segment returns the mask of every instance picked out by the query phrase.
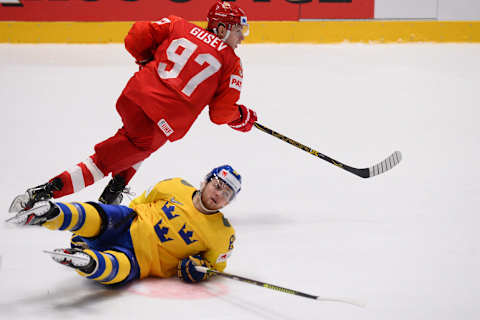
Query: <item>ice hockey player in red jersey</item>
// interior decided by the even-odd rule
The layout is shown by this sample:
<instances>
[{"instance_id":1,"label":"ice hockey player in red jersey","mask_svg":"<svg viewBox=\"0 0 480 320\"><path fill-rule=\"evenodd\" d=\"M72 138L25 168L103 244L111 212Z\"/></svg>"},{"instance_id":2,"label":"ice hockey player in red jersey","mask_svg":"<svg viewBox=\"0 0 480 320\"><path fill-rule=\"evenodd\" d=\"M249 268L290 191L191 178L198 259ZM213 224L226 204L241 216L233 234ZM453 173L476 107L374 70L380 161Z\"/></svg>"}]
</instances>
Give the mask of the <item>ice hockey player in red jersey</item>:
<instances>
[{"instance_id":1,"label":"ice hockey player in red jersey","mask_svg":"<svg viewBox=\"0 0 480 320\"><path fill-rule=\"evenodd\" d=\"M257 118L254 111L238 103L242 86L243 76L241 61L234 51L248 33L247 17L244 11L233 3L217 1L208 12L208 24L205 30L179 17L171 15L160 20L151 22L137 22L132 26L125 39L125 46L141 69L131 77L116 103L116 108L124 125L110 138L95 145L95 153L69 170L63 172L42 185L28 189L26 193L16 197L10 207L10 212L18 212L31 207L35 202L52 198L58 198L74 193L98 181L111 174L112 178L99 198L100 202L107 204L119 204L122 199L122 192L143 161L168 141L172 142L181 139L188 131L202 110L208 105L210 120L217 125L228 124L231 128L243 132L249 132Z\"/></svg>"}]
</instances>

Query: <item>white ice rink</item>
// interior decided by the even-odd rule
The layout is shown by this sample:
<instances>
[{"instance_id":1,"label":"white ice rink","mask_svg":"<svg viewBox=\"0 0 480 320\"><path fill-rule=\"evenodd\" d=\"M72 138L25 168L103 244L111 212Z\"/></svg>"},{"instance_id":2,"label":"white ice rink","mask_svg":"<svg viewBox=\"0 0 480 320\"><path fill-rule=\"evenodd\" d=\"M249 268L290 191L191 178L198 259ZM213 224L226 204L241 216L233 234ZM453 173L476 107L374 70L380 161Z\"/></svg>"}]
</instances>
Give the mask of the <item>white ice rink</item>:
<instances>
[{"instance_id":1,"label":"white ice rink","mask_svg":"<svg viewBox=\"0 0 480 320\"><path fill-rule=\"evenodd\" d=\"M205 109L184 140L168 144L147 160L130 184L137 193L164 178L181 176L198 186L205 173L214 166L229 163L243 175L243 190L233 204L224 210L237 232L236 248L225 271L320 296L356 299L368 303L365 309L341 303L315 301L227 279L218 278L196 286L188 286L175 279L149 279L120 290L104 289L53 261L41 251L68 246L69 233L36 228L20 228L4 223L12 197L30 187L40 184L92 154L94 144L112 135L121 124L114 107L117 97L137 67L121 45L0 45L1 163L2 172L0 197L4 212L0 228L0 319L229 319L452 320L477 320L480 316L480 214L479 209L480 177L480 85L480 44L433 44L245 45L237 50L243 61L245 76L241 102L255 109L261 123L353 167L371 167L397 149L403 153L403 163L383 175L369 179L360 178L255 129L246 135L211 123ZM95 201L106 184L107 179L61 201Z\"/></svg>"}]
</instances>

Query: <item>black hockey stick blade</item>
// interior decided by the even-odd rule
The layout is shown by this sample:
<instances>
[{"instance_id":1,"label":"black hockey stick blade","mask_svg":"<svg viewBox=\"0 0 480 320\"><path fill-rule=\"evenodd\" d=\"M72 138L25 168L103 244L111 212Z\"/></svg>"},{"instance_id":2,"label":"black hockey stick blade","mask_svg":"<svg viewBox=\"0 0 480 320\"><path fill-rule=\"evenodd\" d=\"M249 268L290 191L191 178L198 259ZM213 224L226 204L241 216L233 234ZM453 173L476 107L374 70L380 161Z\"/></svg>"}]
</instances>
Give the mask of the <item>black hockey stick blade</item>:
<instances>
[{"instance_id":1,"label":"black hockey stick blade","mask_svg":"<svg viewBox=\"0 0 480 320\"><path fill-rule=\"evenodd\" d=\"M400 151L396 151L388 157L382 161L371 167L367 168L361 168L361 169L352 167L334 159L319 152L303 144L285 136L273 130L268 128L261 124L255 121L254 126L258 129L273 136L298 148L313 155L326 161L336 166L360 177L365 178L369 178L383 173L391 169L395 166L399 164L402 159L402 155Z\"/></svg>"}]
</instances>

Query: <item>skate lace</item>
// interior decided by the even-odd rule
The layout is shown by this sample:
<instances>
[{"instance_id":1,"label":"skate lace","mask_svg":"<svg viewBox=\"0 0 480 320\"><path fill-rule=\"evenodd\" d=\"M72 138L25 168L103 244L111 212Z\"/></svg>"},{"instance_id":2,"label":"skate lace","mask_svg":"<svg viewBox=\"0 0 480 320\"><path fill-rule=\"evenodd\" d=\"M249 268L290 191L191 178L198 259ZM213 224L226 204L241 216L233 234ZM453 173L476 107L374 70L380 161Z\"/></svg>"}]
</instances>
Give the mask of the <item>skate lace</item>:
<instances>
[{"instance_id":1,"label":"skate lace","mask_svg":"<svg viewBox=\"0 0 480 320\"><path fill-rule=\"evenodd\" d=\"M121 193L126 195L129 200L130 201L134 199L136 195L136 193L132 191L130 187L128 186L124 187L124 188Z\"/></svg>"}]
</instances>

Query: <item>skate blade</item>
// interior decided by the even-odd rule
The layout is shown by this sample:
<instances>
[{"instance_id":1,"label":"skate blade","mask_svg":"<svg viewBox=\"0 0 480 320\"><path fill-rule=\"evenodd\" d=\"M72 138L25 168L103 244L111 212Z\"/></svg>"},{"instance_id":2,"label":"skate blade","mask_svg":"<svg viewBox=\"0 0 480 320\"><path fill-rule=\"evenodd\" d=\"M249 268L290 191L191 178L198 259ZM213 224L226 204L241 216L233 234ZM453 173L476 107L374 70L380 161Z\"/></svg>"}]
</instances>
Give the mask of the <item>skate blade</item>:
<instances>
[{"instance_id":1,"label":"skate blade","mask_svg":"<svg viewBox=\"0 0 480 320\"><path fill-rule=\"evenodd\" d=\"M29 214L28 214L24 212L21 212L19 213L13 217L9 218L10 219L5 220L5 222L20 225L24 225L28 218Z\"/></svg>"},{"instance_id":2,"label":"skate blade","mask_svg":"<svg viewBox=\"0 0 480 320\"><path fill-rule=\"evenodd\" d=\"M81 267L86 265L90 262L90 258L79 255L71 254L60 252L53 251L43 250L43 252L48 254L55 261L62 264L65 260L73 264L72 268L73 267L76 268Z\"/></svg>"},{"instance_id":3,"label":"skate blade","mask_svg":"<svg viewBox=\"0 0 480 320\"><path fill-rule=\"evenodd\" d=\"M25 208L25 206L29 199L29 197L27 193L23 194L22 194L15 197L11 204L9 208L9 213L17 213L21 211Z\"/></svg>"},{"instance_id":4,"label":"skate blade","mask_svg":"<svg viewBox=\"0 0 480 320\"><path fill-rule=\"evenodd\" d=\"M15 216L10 218L6 220L6 222L16 224L28 224L29 220L28 220L31 215L38 216L36 217L41 216L49 211L51 207L48 201L43 201L35 203L33 208L26 210L22 210L15 215Z\"/></svg>"},{"instance_id":5,"label":"skate blade","mask_svg":"<svg viewBox=\"0 0 480 320\"><path fill-rule=\"evenodd\" d=\"M85 262L89 262L90 260L90 259L80 256L73 256L75 255L59 252L51 251L47 250L43 250L43 252L49 254L53 259L54 257L61 258L59 257L66 258L70 258L70 259L74 258L75 260L79 260Z\"/></svg>"}]
</instances>

